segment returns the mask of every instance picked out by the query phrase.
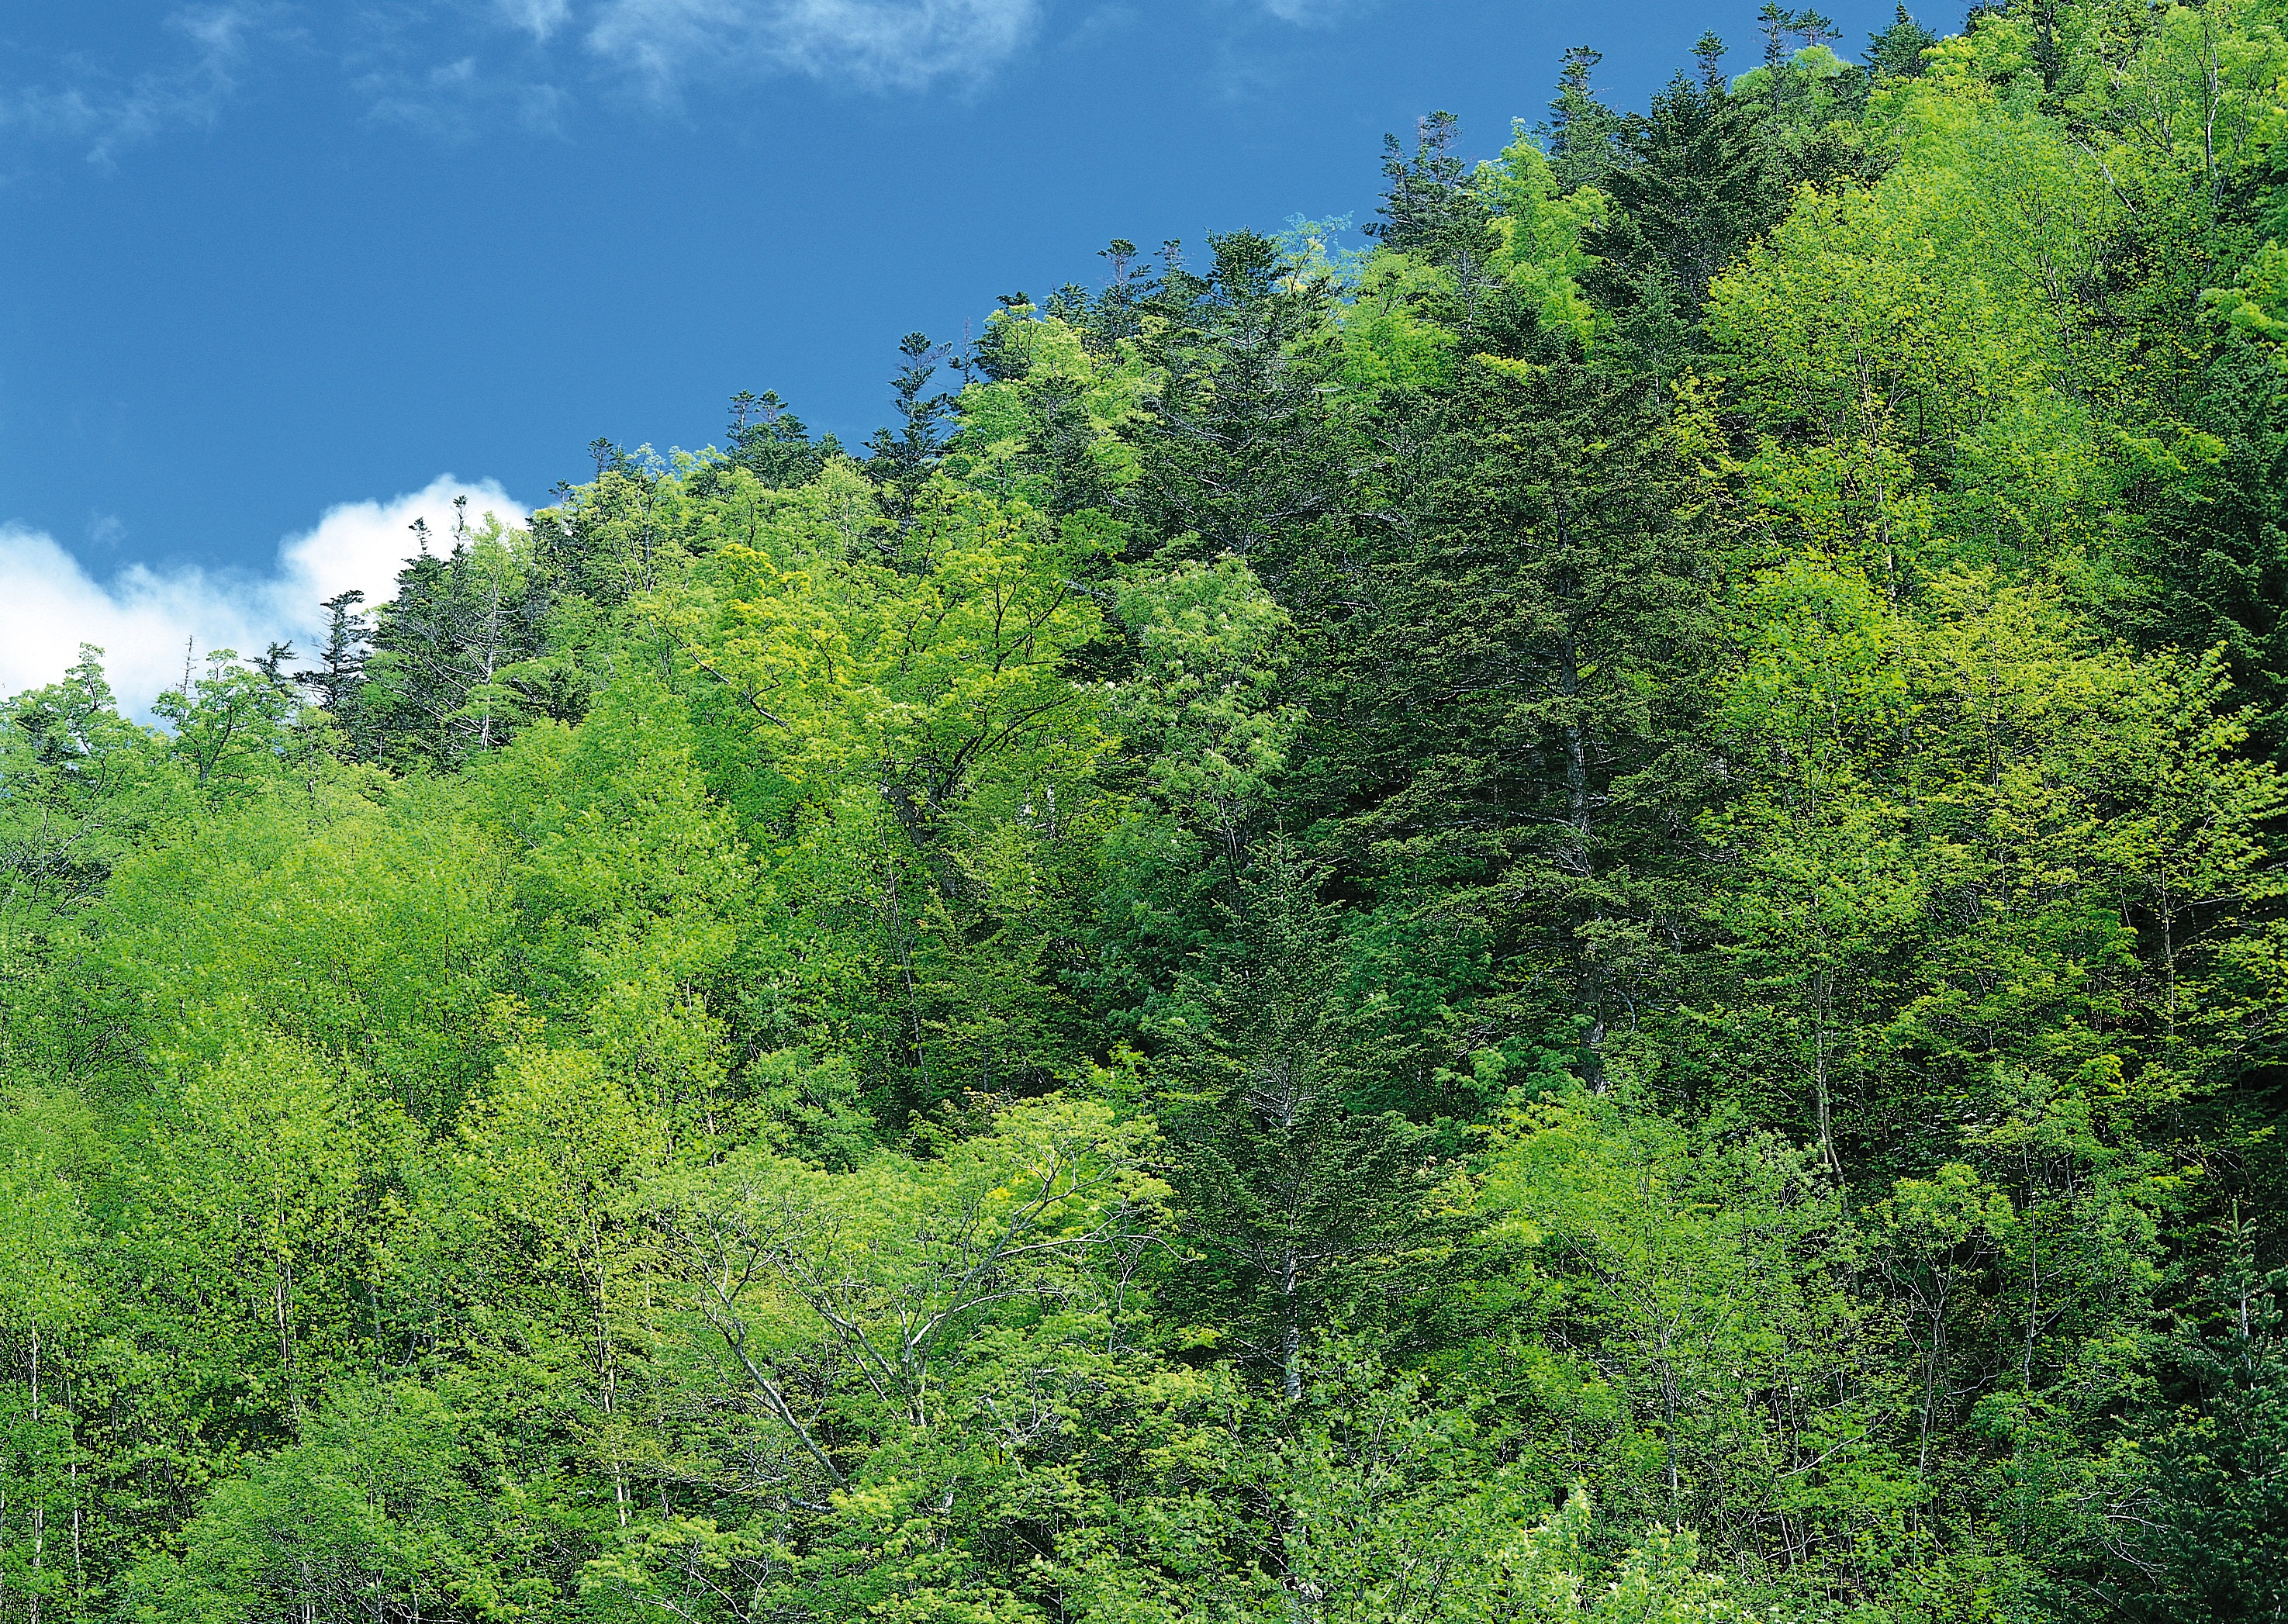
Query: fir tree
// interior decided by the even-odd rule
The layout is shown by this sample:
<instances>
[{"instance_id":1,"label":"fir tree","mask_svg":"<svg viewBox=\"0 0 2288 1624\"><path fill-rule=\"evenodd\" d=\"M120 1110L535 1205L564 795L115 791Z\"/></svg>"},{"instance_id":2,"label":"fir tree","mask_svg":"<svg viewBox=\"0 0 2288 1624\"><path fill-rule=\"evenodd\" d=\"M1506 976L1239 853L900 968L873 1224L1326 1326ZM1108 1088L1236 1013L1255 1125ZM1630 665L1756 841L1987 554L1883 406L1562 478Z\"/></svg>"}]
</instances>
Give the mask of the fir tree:
<instances>
[{"instance_id":1,"label":"fir tree","mask_svg":"<svg viewBox=\"0 0 2288 1624\"><path fill-rule=\"evenodd\" d=\"M1548 119L1541 129L1560 192L1569 192L1581 186L1599 186L1616 163L1612 143L1620 123L1619 116L1595 96L1592 83L1592 74L1602 53L1584 45L1567 49Z\"/></svg>"},{"instance_id":2,"label":"fir tree","mask_svg":"<svg viewBox=\"0 0 2288 1624\"><path fill-rule=\"evenodd\" d=\"M1903 4L1898 4L1892 25L1871 36L1865 59L1871 71L1877 78L1912 78L1922 73L1922 51L1937 43L1937 37L1917 24Z\"/></svg>"},{"instance_id":3,"label":"fir tree","mask_svg":"<svg viewBox=\"0 0 2288 1624\"><path fill-rule=\"evenodd\" d=\"M750 471L767 487L782 488L803 485L812 479L838 448L830 435L822 441L814 441L806 424L773 390L759 395L743 390L730 402L731 422L726 434L729 462Z\"/></svg>"}]
</instances>

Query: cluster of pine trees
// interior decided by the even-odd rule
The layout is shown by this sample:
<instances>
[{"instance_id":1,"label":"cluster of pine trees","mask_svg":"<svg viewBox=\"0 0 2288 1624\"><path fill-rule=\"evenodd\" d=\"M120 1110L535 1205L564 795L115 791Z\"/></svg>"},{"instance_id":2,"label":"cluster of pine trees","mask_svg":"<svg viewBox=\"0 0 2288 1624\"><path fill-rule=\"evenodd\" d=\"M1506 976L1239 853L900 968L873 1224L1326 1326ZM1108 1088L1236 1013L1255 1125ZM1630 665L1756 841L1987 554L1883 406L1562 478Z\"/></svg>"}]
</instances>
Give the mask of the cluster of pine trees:
<instances>
[{"instance_id":1,"label":"cluster of pine trees","mask_svg":"<svg viewBox=\"0 0 2288 1624\"><path fill-rule=\"evenodd\" d=\"M1942 39L1901 15L1854 64L1820 16L1765 6L1761 64L1731 77L1716 38L1640 114L1601 102L1589 50L1568 55L1547 123L1473 166L1446 115L1390 147L1367 250L1325 221L1150 256L1116 242L1097 285L1005 298L974 345L903 345L898 424L854 452L744 394L722 448L666 459L597 441L594 476L516 530L479 515L416 541L389 602L337 598L325 648L211 657L140 726L114 704L96 653L0 717L0 1621L691 1620L691 1624L2237 1620L2288 1618L2288 1164L2279 1133L2288 940L2288 4L2013 0Z\"/></svg>"}]
</instances>

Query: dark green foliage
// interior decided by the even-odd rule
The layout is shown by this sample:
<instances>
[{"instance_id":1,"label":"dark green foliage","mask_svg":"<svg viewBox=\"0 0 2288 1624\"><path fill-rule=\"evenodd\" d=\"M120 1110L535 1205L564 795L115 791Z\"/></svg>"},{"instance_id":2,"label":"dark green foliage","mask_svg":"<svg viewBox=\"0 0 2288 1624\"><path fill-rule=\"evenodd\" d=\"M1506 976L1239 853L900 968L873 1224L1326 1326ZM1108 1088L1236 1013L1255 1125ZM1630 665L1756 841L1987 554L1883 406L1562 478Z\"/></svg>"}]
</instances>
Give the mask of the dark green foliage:
<instances>
[{"instance_id":1,"label":"dark green foliage","mask_svg":"<svg viewBox=\"0 0 2288 1624\"><path fill-rule=\"evenodd\" d=\"M1612 146L1621 117L1597 98L1592 87L1592 74L1602 53L1585 46L1576 46L1566 51L1555 95L1549 105L1549 117L1542 131L1560 190L1569 192L1580 186L1598 186L1617 162Z\"/></svg>"},{"instance_id":2,"label":"dark green foliage","mask_svg":"<svg viewBox=\"0 0 2288 1624\"><path fill-rule=\"evenodd\" d=\"M1422 120L1414 153L1407 156L1395 135L1385 137L1385 194L1377 211L1384 218L1366 226L1366 233L1391 250L1445 265L1473 257L1482 260L1489 250L1485 208L1470 186L1464 162L1452 149L1459 135L1458 122L1453 114L1441 111Z\"/></svg>"},{"instance_id":3,"label":"dark green foliage","mask_svg":"<svg viewBox=\"0 0 2288 1624\"><path fill-rule=\"evenodd\" d=\"M1871 71L1877 78L1918 76L1922 71L1921 52L1937 42L1937 37L1922 28L1900 4L1893 25L1871 36L1865 59Z\"/></svg>"},{"instance_id":4,"label":"dark green foliage","mask_svg":"<svg viewBox=\"0 0 2288 1624\"><path fill-rule=\"evenodd\" d=\"M868 443L870 474L904 501L910 502L934 464L946 436L942 426L955 402L951 393L928 392L931 382L951 355L950 346L933 344L925 334L916 332L906 335L899 346L903 363L893 379L894 402L901 424L896 432L881 428Z\"/></svg>"},{"instance_id":5,"label":"dark green foliage","mask_svg":"<svg viewBox=\"0 0 2288 1624\"><path fill-rule=\"evenodd\" d=\"M296 679L308 689L315 704L333 717L338 725L354 730L355 705L364 679L370 638L369 618L356 608L364 599L364 593L353 590L337 595L322 604L330 617L326 646L318 653L319 666L296 674Z\"/></svg>"},{"instance_id":6,"label":"dark green foliage","mask_svg":"<svg viewBox=\"0 0 2288 1624\"><path fill-rule=\"evenodd\" d=\"M1786 200L1775 180L1754 116L1720 87L1696 86L1680 75L1654 98L1648 113L1622 119L1615 137L1619 161L1602 186L1622 213L1589 242L1590 250L1604 261L1608 305L1625 308L1635 288L1660 277L1683 312L1697 313L1712 280L1777 220Z\"/></svg>"},{"instance_id":7,"label":"dark green foliage","mask_svg":"<svg viewBox=\"0 0 2288 1624\"><path fill-rule=\"evenodd\" d=\"M1321 283L1294 284L1271 240L1243 231L1212 239L1213 263L1204 278L1172 265L1148 299L1159 329L1143 340L1142 353L1167 376L1149 410L1154 432L1139 480L1120 500L1120 509L1141 531L1210 558L1227 553L1246 559L1267 578L1283 574L1309 537L1338 513L1345 493L1344 448L1335 435L1308 353L1325 333L1331 291Z\"/></svg>"},{"instance_id":8,"label":"dark green foliage","mask_svg":"<svg viewBox=\"0 0 2288 1624\"><path fill-rule=\"evenodd\" d=\"M1513 1019L1529 1034L1577 1032L1585 1075L1595 1078L1605 1034L1658 996L1659 963L1677 926L1659 875L1678 857L1682 792L1691 786L1695 694L1705 693L1715 629L1705 613L1716 576L1704 541L1675 527L1684 478L1664 436L1661 402L1639 384L1613 385L1525 322L1507 350L1458 369L1425 440L1415 547L1380 564L1371 586L1373 609L1338 630L1319 756L1347 780L1319 792L1351 811L1344 844L1396 897L1434 895L1484 918L1499 940Z\"/></svg>"},{"instance_id":9,"label":"dark green foliage","mask_svg":"<svg viewBox=\"0 0 2288 1624\"><path fill-rule=\"evenodd\" d=\"M506 688L512 670L540 652L544 599L528 583L528 569L497 536L481 536L459 523L449 551L441 558L431 554L425 529L419 538L421 550L399 574L394 598L377 610L370 651L358 676L355 732L377 757L396 763L456 764L470 752L489 750L504 741L517 717L517 695Z\"/></svg>"},{"instance_id":10,"label":"dark green foliage","mask_svg":"<svg viewBox=\"0 0 2288 1624\"><path fill-rule=\"evenodd\" d=\"M2260 1272L2245 1228L2234 1224L2217 1272L2205 1279L2172 1351L2183 1402L2174 1416L2143 1442L2144 1530L2126 1543L2128 1558L2107 1588L2132 1617L2194 1620L2264 1620L2288 1616L2288 1360L2287 1270Z\"/></svg>"},{"instance_id":11,"label":"dark green foliage","mask_svg":"<svg viewBox=\"0 0 2288 1624\"><path fill-rule=\"evenodd\" d=\"M1208 1265L1180 1273L1172 1292L1199 1320L1222 1327L1221 1340L1249 1364L1275 1373L1290 1403L1301 1398L1306 1341L1379 1308L1404 1279L1398 1261L1424 1240L1422 1139L1401 1117L1359 1113L1348 1101L1356 1052L1341 1028L1339 915L1315 894L1323 879L1279 842L1240 885L1212 967L1185 975L1155 1026L1179 1089L1162 1111L1182 1167L1179 1190L1188 1214L1184 1234Z\"/></svg>"},{"instance_id":12,"label":"dark green foliage","mask_svg":"<svg viewBox=\"0 0 2288 1624\"><path fill-rule=\"evenodd\" d=\"M732 420L727 432L727 449L730 463L749 471L765 487L775 488L798 486L815 477L839 448L832 435L814 442L806 425L772 390L758 396L743 390L730 403Z\"/></svg>"}]
</instances>

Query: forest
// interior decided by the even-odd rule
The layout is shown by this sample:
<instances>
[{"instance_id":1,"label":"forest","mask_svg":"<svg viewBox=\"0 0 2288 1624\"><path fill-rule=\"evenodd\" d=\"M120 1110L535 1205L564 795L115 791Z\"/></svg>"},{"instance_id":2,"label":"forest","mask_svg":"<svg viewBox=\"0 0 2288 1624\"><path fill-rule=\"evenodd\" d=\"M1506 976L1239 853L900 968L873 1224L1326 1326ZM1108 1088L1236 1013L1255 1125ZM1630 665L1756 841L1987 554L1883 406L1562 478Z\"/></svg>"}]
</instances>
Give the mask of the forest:
<instances>
[{"instance_id":1,"label":"forest","mask_svg":"<svg viewBox=\"0 0 2288 1624\"><path fill-rule=\"evenodd\" d=\"M1371 215L1075 257L1081 281L1002 298L973 342L903 341L891 426L854 448L744 392L717 448L666 456L608 443L520 528L483 512L412 535L390 599L334 598L322 648L208 653L142 721L114 700L98 649L0 714L0 1620L1010 1624L2213 1620L2288 1619L2288 2L2012 0L1942 36L1900 12L1855 56L1825 18L1768 4L1633 112L1601 99L1593 49L1566 54L1544 120L1487 139L1440 113L1386 143Z\"/></svg>"}]
</instances>

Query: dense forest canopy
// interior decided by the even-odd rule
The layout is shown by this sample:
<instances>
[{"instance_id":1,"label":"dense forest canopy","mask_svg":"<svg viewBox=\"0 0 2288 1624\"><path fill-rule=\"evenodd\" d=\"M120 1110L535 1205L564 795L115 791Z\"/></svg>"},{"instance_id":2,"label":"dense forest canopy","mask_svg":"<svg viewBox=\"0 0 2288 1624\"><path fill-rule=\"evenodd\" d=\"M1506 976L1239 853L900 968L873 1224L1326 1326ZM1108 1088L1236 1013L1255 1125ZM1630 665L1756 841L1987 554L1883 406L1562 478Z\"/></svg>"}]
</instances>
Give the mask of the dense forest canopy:
<instances>
[{"instance_id":1,"label":"dense forest canopy","mask_svg":"<svg viewBox=\"0 0 2288 1624\"><path fill-rule=\"evenodd\" d=\"M1005 297L973 345L903 344L894 426L857 449L812 434L776 395L740 395L721 448L666 459L597 441L593 475L514 530L483 514L414 538L389 601L336 598L322 649L211 654L144 725L120 713L94 648L60 682L6 701L0 756L0 1620L1238 1621L2241 1620L2288 1618L2288 1175L2278 1132L2288 959L2288 4L2016 0L1942 38L1901 12L1854 60L1824 18L1766 5L1742 63L1714 36L1641 113L1601 100L1593 50L1567 55L1545 122L1474 165L1448 115L1390 144L1365 250L1331 221L1105 254L1091 282Z\"/></svg>"}]
</instances>

